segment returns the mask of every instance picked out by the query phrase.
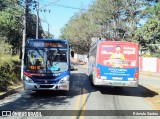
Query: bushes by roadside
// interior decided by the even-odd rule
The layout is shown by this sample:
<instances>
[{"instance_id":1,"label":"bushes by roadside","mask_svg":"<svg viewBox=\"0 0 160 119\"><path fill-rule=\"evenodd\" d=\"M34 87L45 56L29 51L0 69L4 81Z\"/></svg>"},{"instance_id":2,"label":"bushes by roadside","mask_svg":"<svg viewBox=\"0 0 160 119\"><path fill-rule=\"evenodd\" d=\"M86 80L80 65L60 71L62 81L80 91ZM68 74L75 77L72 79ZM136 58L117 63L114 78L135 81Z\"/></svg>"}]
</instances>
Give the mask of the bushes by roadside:
<instances>
[{"instance_id":1,"label":"bushes by roadside","mask_svg":"<svg viewBox=\"0 0 160 119\"><path fill-rule=\"evenodd\" d=\"M6 43L7 39L6 37L1 37L0 35L0 91L6 91L8 88L8 86L15 84L19 81L20 77L20 70L19 59L18 55L16 56L12 56L11 53L12 55L11 51L12 47L7 41Z\"/></svg>"},{"instance_id":2,"label":"bushes by roadside","mask_svg":"<svg viewBox=\"0 0 160 119\"><path fill-rule=\"evenodd\" d=\"M0 91L6 91L8 88L8 86L12 85L20 81L20 71L19 58L18 56L4 55L2 56L0 56Z\"/></svg>"}]
</instances>

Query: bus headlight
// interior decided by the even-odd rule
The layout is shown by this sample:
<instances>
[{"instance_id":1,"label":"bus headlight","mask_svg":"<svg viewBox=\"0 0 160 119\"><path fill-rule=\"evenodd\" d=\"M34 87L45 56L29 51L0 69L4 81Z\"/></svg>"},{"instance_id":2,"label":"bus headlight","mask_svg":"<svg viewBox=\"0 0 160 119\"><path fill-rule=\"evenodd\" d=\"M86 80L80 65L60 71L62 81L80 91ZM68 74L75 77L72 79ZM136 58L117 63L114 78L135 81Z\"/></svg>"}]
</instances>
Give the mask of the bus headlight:
<instances>
[{"instance_id":1,"label":"bus headlight","mask_svg":"<svg viewBox=\"0 0 160 119\"><path fill-rule=\"evenodd\" d=\"M29 83L34 83L32 79L27 76L24 75L24 80Z\"/></svg>"},{"instance_id":2,"label":"bus headlight","mask_svg":"<svg viewBox=\"0 0 160 119\"><path fill-rule=\"evenodd\" d=\"M60 83L66 83L69 79L69 75L68 75L64 77L60 80L59 84Z\"/></svg>"}]
</instances>

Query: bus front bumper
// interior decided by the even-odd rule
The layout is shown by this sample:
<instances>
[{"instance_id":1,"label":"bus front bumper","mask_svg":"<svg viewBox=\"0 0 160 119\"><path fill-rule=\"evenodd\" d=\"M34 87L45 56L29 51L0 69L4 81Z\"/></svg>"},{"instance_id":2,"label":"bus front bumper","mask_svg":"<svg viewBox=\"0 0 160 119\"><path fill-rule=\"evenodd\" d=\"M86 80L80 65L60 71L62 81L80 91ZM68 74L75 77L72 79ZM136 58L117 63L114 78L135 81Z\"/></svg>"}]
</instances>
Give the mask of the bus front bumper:
<instances>
[{"instance_id":1,"label":"bus front bumper","mask_svg":"<svg viewBox=\"0 0 160 119\"><path fill-rule=\"evenodd\" d=\"M41 84L33 83L29 83L25 81L23 82L24 84L24 89L27 90L31 90L35 91L42 90L64 90L68 91L69 89L69 81L65 82L66 83L52 84Z\"/></svg>"},{"instance_id":2,"label":"bus front bumper","mask_svg":"<svg viewBox=\"0 0 160 119\"><path fill-rule=\"evenodd\" d=\"M99 86L112 86L125 87L138 87L138 81L123 81L111 80L107 80L95 78L94 80L93 78L93 84Z\"/></svg>"}]
</instances>

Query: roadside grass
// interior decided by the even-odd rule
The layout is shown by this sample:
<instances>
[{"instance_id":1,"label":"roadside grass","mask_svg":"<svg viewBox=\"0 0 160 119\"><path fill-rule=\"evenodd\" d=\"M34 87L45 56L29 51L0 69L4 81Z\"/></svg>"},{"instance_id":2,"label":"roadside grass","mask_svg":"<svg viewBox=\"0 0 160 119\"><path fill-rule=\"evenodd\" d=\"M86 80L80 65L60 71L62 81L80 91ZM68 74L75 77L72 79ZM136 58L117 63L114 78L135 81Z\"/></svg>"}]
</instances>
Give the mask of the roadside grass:
<instances>
[{"instance_id":1,"label":"roadside grass","mask_svg":"<svg viewBox=\"0 0 160 119\"><path fill-rule=\"evenodd\" d=\"M22 82L19 82L17 85L17 83L13 85L8 86L8 91L16 89L21 90L19 89L24 89L22 88L23 86ZM5 94L7 92L5 91L1 91L0 94L1 95Z\"/></svg>"},{"instance_id":2,"label":"roadside grass","mask_svg":"<svg viewBox=\"0 0 160 119\"><path fill-rule=\"evenodd\" d=\"M146 85L146 87L155 92L159 94L157 95L156 95L153 97L147 97L146 100L150 102L156 110L160 110L160 88L154 87L150 85Z\"/></svg>"}]
</instances>

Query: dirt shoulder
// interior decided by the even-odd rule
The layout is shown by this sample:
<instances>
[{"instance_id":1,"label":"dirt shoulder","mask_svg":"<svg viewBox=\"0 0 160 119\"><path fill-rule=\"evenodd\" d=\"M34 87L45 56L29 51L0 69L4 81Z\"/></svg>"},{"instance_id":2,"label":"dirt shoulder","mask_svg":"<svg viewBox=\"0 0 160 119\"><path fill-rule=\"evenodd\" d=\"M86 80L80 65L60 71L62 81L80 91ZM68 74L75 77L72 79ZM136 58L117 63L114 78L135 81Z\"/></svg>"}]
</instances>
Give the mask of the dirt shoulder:
<instances>
[{"instance_id":1,"label":"dirt shoulder","mask_svg":"<svg viewBox=\"0 0 160 119\"><path fill-rule=\"evenodd\" d=\"M156 95L152 97L146 97L145 100L151 104L155 110L160 110L160 74L151 72L140 72L139 74L140 82L148 89L156 93L158 95Z\"/></svg>"},{"instance_id":2,"label":"dirt shoulder","mask_svg":"<svg viewBox=\"0 0 160 119\"><path fill-rule=\"evenodd\" d=\"M3 92L0 92L0 100L4 99L4 98L9 96L10 95L17 93L23 90L23 85L21 81L19 84L18 82L18 84L13 86L9 86L8 90Z\"/></svg>"},{"instance_id":3,"label":"dirt shoulder","mask_svg":"<svg viewBox=\"0 0 160 119\"><path fill-rule=\"evenodd\" d=\"M160 88L155 87L151 85L145 85L145 87L154 92L158 94L152 97L146 97L145 100L146 100L153 106L155 110L160 110Z\"/></svg>"},{"instance_id":4,"label":"dirt shoulder","mask_svg":"<svg viewBox=\"0 0 160 119\"><path fill-rule=\"evenodd\" d=\"M71 63L75 64L76 65L86 65L87 63L73 58L71 58Z\"/></svg>"},{"instance_id":5,"label":"dirt shoulder","mask_svg":"<svg viewBox=\"0 0 160 119\"><path fill-rule=\"evenodd\" d=\"M152 79L159 79L160 81L160 73L146 72L142 72L138 73L141 75L139 75L141 79L142 76L143 78Z\"/></svg>"}]
</instances>

